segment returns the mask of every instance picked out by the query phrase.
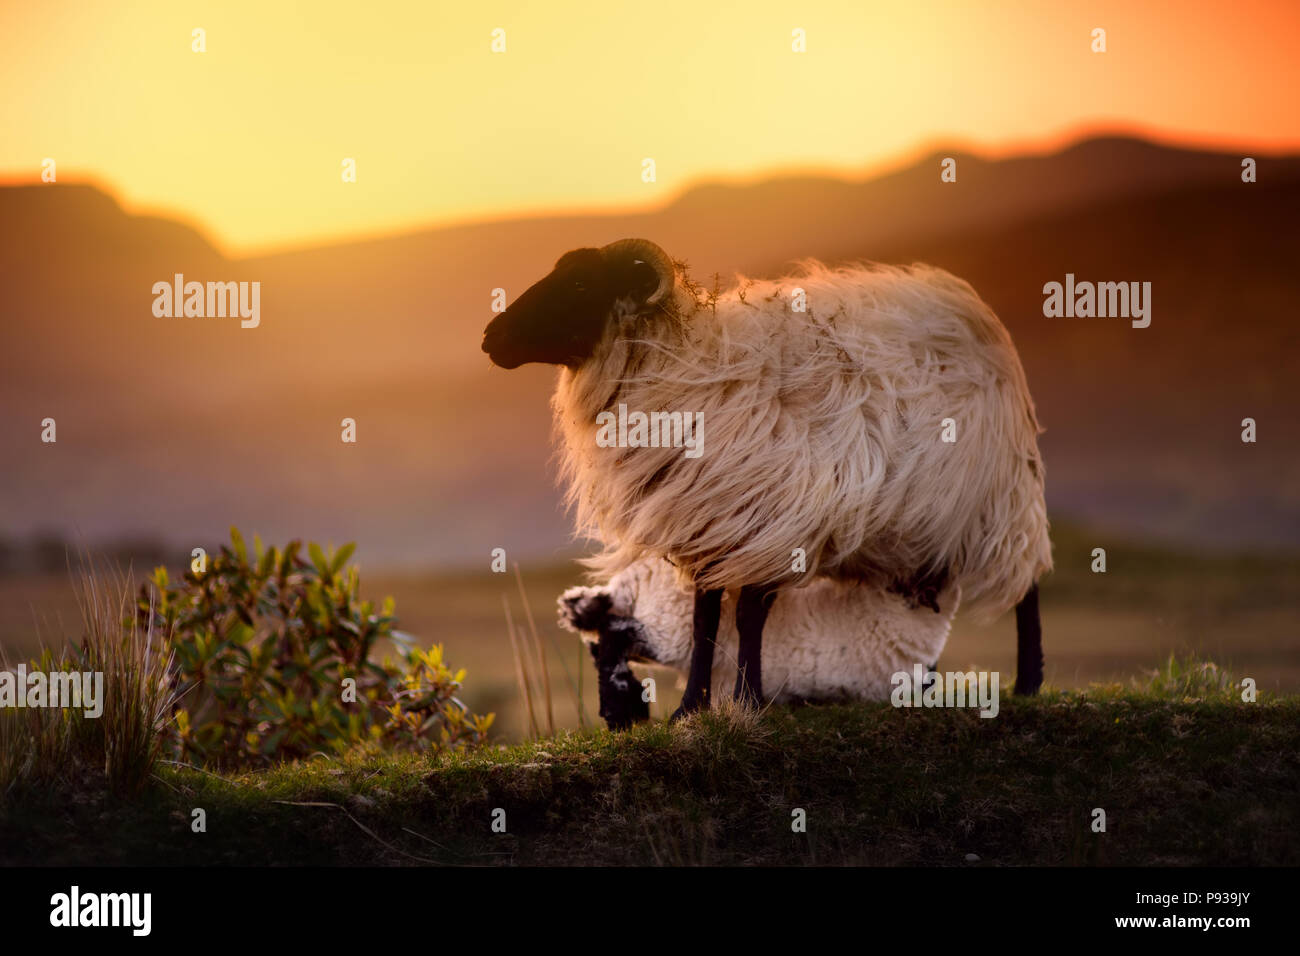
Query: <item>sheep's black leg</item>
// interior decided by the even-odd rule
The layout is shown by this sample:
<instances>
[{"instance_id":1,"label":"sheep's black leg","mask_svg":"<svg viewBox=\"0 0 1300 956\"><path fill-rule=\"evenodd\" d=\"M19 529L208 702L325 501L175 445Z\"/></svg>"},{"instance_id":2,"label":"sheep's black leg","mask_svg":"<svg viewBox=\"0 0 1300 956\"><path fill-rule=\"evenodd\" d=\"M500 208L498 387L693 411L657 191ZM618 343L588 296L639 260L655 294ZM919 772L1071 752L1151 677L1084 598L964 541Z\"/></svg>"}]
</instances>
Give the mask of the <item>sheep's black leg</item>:
<instances>
[{"instance_id":1,"label":"sheep's black leg","mask_svg":"<svg viewBox=\"0 0 1300 956\"><path fill-rule=\"evenodd\" d=\"M776 594L775 590L768 586L746 586L742 588L737 605L736 618L739 635L738 674L733 696L735 700L761 704L763 698L761 664L761 649L763 628L770 608Z\"/></svg>"},{"instance_id":2,"label":"sheep's black leg","mask_svg":"<svg viewBox=\"0 0 1300 956\"><path fill-rule=\"evenodd\" d=\"M1017 672L1014 693L1018 695L1035 695L1043 682L1043 659L1037 585L1035 583L1016 607L1016 616L1018 647Z\"/></svg>"},{"instance_id":3,"label":"sheep's black leg","mask_svg":"<svg viewBox=\"0 0 1300 956\"><path fill-rule=\"evenodd\" d=\"M693 640L691 666L681 704L669 720L675 721L688 714L709 707L711 692L713 658L720 617L722 589L702 590L697 588L695 593L693 615Z\"/></svg>"}]
</instances>

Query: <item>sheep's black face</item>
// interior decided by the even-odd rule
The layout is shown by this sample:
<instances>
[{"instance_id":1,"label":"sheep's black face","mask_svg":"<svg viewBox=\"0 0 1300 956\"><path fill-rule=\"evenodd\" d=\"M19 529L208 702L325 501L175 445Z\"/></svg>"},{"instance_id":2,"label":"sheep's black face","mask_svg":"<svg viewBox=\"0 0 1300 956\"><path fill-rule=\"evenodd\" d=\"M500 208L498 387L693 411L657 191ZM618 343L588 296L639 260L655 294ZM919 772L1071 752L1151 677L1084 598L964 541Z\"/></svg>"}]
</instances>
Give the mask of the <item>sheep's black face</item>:
<instances>
[{"instance_id":1,"label":"sheep's black face","mask_svg":"<svg viewBox=\"0 0 1300 956\"><path fill-rule=\"evenodd\" d=\"M627 299L634 309L649 298L659 285L659 276L648 262L625 256L608 256L600 249L586 248L565 253L550 274L531 286L486 327L482 347L496 365L509 370L533 362L577 367L590 357L601 340L618 301Z\"/></svg>"}]
</instances>

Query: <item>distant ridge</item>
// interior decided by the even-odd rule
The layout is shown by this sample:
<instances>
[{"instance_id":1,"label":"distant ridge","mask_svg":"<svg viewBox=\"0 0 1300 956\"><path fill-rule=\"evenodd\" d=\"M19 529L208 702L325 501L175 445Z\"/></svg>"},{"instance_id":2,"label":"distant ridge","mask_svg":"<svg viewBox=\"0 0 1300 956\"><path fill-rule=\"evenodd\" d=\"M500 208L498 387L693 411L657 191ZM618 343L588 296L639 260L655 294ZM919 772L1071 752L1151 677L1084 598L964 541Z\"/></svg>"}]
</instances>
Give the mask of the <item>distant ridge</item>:
<instances>
[{"instance_id":1,"label":"distant ridge","mask_svg":"<svg viewBox=\"0 0 1300 956\"><path fill-rule=\"evenodd\" d=\"M525 559L573 549L553 481L547 396L555 373L539 367L508 374L489 367L478 347L494 287L515 296L571 248L643 234L690 263L695 274L773 273L799 257L934 262L966 278L1001 315L1017 342L1045 427L1049 506L1057 513L1143 535L1213 544L1283 545L1300 540L1300 352L1294 304L1300 300L1300 157L1259 157L1259 183L1240 182L1240 157L1114 138L1085 141L1054 155L989 161L957 152L958 182L940 183L938 153L885 176L860 182L789 176L743 186L699 185L659 212L531 219L456 226L251 258L225 260L197 229L164 219L130 216L94 186L0 187L0 461L0 528L21 536L45 526L96 538L150 536L169 541L217 540L232 522L272 538L356 539L373 561L465 565L498 545ZM1042 317L1042 285L1069 272L1092 278L1154 282L1153 327ZM150 310L152 283L180 272L193 279L262 282L262 326L246 332L221 320L156 319ZM361 443L342 448L337 425L343 416L357 417ZM1239 423L1247 415L1259 421L1260 443L1242 446ZM57 416L59 443L41 445L38 424Z\"/></svg>"},{"instance_id":2,"label":"distant ridge","mask_svg":"<svg viewBox=\"0 0 1300 956\"><path fill-rule=\"evenodd\" d=\"M2 248L6 257L18 254L23 247L32 252L45 250L56 244L118 257L136 255L161 246L183 250L188 254L220 258L219 252L197 229L172 219L158 216L137 216L126 213L115 198L97 186L82 183L0 186L0 213L16 243L6 242Z\"/></svg>"}]
</instances>

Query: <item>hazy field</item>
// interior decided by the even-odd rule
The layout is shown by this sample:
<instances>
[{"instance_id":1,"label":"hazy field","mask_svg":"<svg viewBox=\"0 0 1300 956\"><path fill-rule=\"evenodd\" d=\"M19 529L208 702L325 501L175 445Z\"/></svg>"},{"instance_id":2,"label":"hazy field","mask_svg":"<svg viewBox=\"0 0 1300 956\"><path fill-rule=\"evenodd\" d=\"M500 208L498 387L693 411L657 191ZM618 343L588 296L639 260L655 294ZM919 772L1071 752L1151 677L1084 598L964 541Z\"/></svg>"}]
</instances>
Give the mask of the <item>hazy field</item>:
<instances>
[{"instance_id":1,"label":"hazy field","mask_svg":"<svg viewBox=\"0 0 1300 956\"><path fill-rule=\"evenodd\" d=\"M1108 537L1059 527L1053 531L1057 571L1044 582L1042 600L1047 683L1062 688L1079 688L1093 682L1126 681L1156 666L1172 651L1192 650L1256 681L1260 689L1300 692L1300 555L1196 556L1158 548L1129 546ZM514 575L489 572L433 575L369 573L362 550L362 587L365 597L394 596L401 628L427 643L444 643L450 664L467 669L464 699L475 710L497 712L497 737L516 740L528 730L500 598L508 595L516 624L525 626ZM595 721L594 669L576 637L555 624L555 599L562 589L583 579L579 567L522 568L530 606L548 656L556 727L577 727L579 720L570 680L581 680L588 721ZM39 638L51 646L78 635L78 615L67 574L0 577L0 646L11 660L34 653ZM946 668L999 670L1008 683L1015 669L1014 617L1009 614L986 627L959 617L940 664ZM677 683L670 675L659 681L660 699L651 711L662 717L676 707ZM1093 574L1089 569L1092 547L1107 548L1107 574Z\"/></svg>"}]
</instances>

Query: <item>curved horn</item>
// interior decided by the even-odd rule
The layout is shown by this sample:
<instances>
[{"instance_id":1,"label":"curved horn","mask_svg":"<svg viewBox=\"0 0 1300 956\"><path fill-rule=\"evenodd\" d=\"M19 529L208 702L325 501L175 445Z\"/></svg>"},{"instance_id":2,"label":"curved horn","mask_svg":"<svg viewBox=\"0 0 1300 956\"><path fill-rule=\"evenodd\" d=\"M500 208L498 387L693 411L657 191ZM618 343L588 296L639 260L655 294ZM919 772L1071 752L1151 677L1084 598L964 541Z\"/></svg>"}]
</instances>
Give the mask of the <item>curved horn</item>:
<instances>
[{"instance_id":1,"label":"curved horn","mask_svg":"<svg viewBox=\"0 0 1300 956\"><path fill-rule=\"evenodd\" d=\"M659 246L647 239L635 238L627 238L605 245L601 250L602 254L608 258L619 256L624 256L649 263L659 277L659 285L646 301L646 305L658 305L671 291L675 281L675 268L671 259Z\"/></svg>"}]
</instances>

